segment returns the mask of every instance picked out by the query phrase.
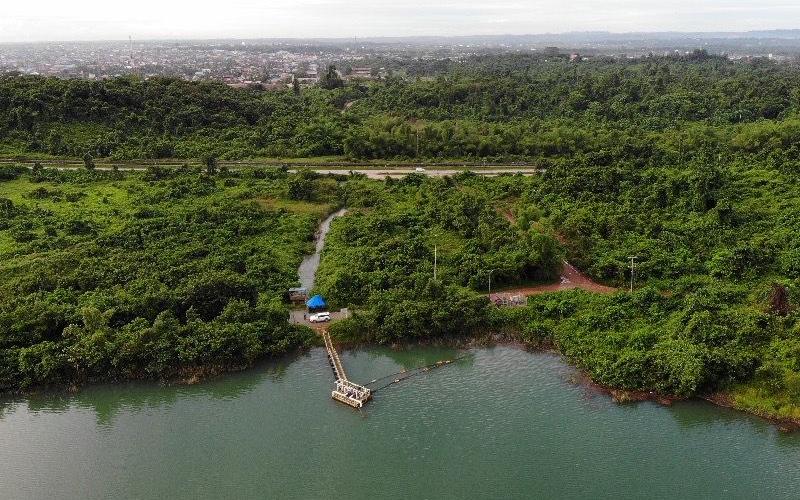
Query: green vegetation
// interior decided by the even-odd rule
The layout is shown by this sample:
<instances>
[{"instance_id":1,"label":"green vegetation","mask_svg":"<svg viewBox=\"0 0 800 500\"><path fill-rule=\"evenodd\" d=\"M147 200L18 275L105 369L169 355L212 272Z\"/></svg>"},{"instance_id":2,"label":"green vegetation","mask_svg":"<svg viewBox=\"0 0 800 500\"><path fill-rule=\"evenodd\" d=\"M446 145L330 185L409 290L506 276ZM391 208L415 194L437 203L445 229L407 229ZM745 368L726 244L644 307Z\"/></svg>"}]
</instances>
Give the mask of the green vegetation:
<instances>
[{"instance_id":1,"label":"green vegetation","mask_svg":"<svg viewBox=\"0 0 800 500\"><path fill-rule=\"evenodd\" d=\"M493 179L464 174L451 179L413 177L391 182L350 181L346 186L354 208L349 216L335 222L324 253L318 284L320 291L357 310L352 319L333 326L333 333L344 339L393 342L408 338L423 339L481 331L500 331L532 345L553 345L598 382L616 388L689 396L728 391L736 405L768 415L797 418L800 405L797 383L800 372L800 317L792 300L800 291L800 275L795 262L800 238L794 221L800 217L800 193L794 168L784 163L779 169L755 157L701 168L699 161L680 168L616 162L615 167L587 164L582 158L553 164L542 177L503 176ZM628 255L638 255L637 292L600 295L577 291L531 297L528 307L497 309L477 300L476 291L486 292L489 269L495 287L553 278L562 251L551 234L564 236L566 256L603 281L624 287L629 280ZM438 280L432 280L433 245L439 246Z\"/></svg>"},{"instance_id":2,"label":"green vegetation","mask_svg":"<svg viewBox=\"0 0 800 500\"><path fill-rule=\"evenodd\" d=\"M519 192L520 178L508 177L492 180L466 173L451 179L432 179L416 174L386 184L355 178L340 187L340 197L352 210L350 215L335 221L327 238L322 264L317 277L317 290L340 305L349 305L359 312L354 320L334 326L334 334L384 342L469 334L489 326L490 311L488 301L475 291L488 288L488 271L493 270L492 278L497 285L556 279L561 266L561 250L555 239L532 228L512 228L496 208L496 203ZM437 264L437 279L433 280L435 260Z\"/></svg>"},{"instance_id":3,"label":"green vegetation","mask_svg":"<svg viewBox=\"0 0 800 500\"><path fill-rule=\"evenodd\" d=\"M433 80L408 81L395 78L369 86L361 84L343 87L333 67L325 74L320 87L272 92L234 89L216 83L194 83L161 78L144 79L122 78L95 82L16 76L0 77L0 151L5 155L45 155L123 159L140 158L215 158L294 157L345 155L354 158L388 159L392 158L530 160L592 153L600 158L661 159L666 156L685 160L706 149L728 154L771 151L796 145L800 123L800 69L765 61L737 62L699 52L685 57L655 57L633 60L602 60L574 63L556 55L512 55L476 57L459 64L451 64Z\"/></svg>"},{"instance_id":4,"label":"green vegetation","mask_svg":"<svg viewBox=\"0 0 800 500\"><path fill-rule=\"evenodd\" d=\"M0 270L5 278L0 285L0 383L7 389L60 381L169 376L200 366L242 365L307 342L307 333L287 327L280 293L294 282L296 265L309 246L316 220L337 206L349 207L349 215L334 222L319 273L318 289L337 305L353 307L357 314L332 328L342 340L388 342L499 330L528 343L553 345L600 383L620 388L691 396L724 390L738 407L770 415L800 419L800 317L796 306L800 276L800 68L763 61L734 62L699 52L686 56L572 63L555 55L486 56L442 65L435 79L343 86L331 68L322 87L265 92L163 79L86 82L15 76L0 77L0 153L33 157L64 156L84 160L81 172L62 173L38 168L28 175L5 169L0 187ZM306 171L291 176L279 171L229 172L219 160L288 156L320 158L532 161L547 171L539 176L488 179L468 174L440 180L418 175L379 183L359 176L320 177ZM628 256L637 255L637 292L602 296L573 292L535 297L525 308L496 309L484 297L491 269L494 287L554 280L563 256L599 281L620 287L629 280ZM92 168L111 159L172 157L199 160L203 173L159 170L128 176ZM433 279L434 248L437 253L437 279Z\"/></svg>"},{"instance_id":5,"label":"green vegetation","mask_svg":"<svg viewBox=\"0 0 800 500\"><path fill-rule=\"evenodd\" d=\"M79 384L85 381L190 376L197 371L246 366L262 356L282 353L307 344L314 337L306 330L290 326L282 294L296 283L296 269L303 255L309 252L318 220L331 208L330 202L295 202L286 197L291 176L278 172L253 171L247 175L229 174L213 177L197 172L179 172L154 169L138 175L84 170L64 172L39 168L28 174L15 169L2 169L0 187L0 342L0 390L12 390L47 384ZM314 192L325 192L322 180Z\"/></svg>"}]
</instances>

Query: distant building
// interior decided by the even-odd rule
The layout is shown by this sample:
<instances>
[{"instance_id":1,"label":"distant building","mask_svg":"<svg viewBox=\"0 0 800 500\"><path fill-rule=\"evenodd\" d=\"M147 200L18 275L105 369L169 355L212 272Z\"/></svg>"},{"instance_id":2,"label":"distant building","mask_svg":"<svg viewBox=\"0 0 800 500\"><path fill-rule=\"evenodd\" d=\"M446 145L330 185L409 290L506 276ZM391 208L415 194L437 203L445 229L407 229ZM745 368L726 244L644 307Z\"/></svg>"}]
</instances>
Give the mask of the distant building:
<instances>
[{"instance_id":1,"label":"distant building","mask_svg":"<svg viewBox=\"0 0 800 500\"><path fill-rule=\"evenodd\" d=\"M353 67L349 75L348 75L350 79L373 79L372 69L369 67Z\"/></svg>"}]
</instances>

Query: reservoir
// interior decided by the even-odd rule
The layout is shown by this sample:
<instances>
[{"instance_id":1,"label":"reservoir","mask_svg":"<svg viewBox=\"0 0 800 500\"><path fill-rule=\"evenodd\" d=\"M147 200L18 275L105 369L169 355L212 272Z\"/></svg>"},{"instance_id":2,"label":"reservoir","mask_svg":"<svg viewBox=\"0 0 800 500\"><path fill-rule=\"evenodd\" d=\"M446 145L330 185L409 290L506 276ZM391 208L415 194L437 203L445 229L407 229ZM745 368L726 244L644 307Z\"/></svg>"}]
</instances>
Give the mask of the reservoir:
<instances>
[{"instance_id":1,"label":"reservoir","mask_svg":"<svg viewBox=\"0 0 800 500\"><path fill-rule=\"evenodd\" d=\"M81 498L412 498L798 498L800 494L800 434L783 434L763 420L701 402L681 402L667 408L651 402L619 405L594 390L573 382L574 371L553 354L525 352L509 346L469 349L463 359L375 392L374 400L360 412L330 399L332 376L323 348L187 387L140 383L89 387L76 394L43 394L0 401L0 499ZM400 351L377 347L341 352L351 378L360 382L465 354L449 348L411 347Z\"/></svg>"}]
</instances>

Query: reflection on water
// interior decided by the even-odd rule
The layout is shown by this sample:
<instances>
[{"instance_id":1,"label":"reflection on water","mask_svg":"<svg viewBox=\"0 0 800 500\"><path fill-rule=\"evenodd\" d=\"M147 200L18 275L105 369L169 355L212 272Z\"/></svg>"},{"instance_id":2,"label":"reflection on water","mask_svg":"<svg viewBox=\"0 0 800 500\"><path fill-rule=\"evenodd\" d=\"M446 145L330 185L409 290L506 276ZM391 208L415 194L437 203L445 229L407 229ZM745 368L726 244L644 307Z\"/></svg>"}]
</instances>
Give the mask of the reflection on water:
<instances>
[{"instance_id":1,"label":"reflection on water","mask_svg":"<svg viewBox=\"0 0 800 500\"><path fill-rule=\"evenodd\" d=\"M693 400L691 401L679 401L664 408L681 427L686 429L707 427L710 425L726 426L731 424L738 425L745 421L751 421L758 422L762 419L739 411L714 406L706 402ZM773 430L771 426L767 425L762 426L758 424L757 428L766 435L771 434Z\"/></svg>"},{"instance_id":2,"label":"reflection on water","mask_svg":"<svg viewBox=\"0 0 800 500\"><path fill-rule=\"evenodd\" d=\"M463 355L463 352L455 348L449 347L429 347L422 349L418 346L404 346L397 348L393 348L382 346L370 347L352 350L347 353L355 358L364 358L363 363L385 361L393 363L405 370L426 366L444 360L452 360Z\"/></svg>"},{"instance_id":3,"label":"reflection on water","mask_svg":"<svg viewBox=\"0 0 800 500\"><path fill-rule=\"evenodd\" d=\"M234 400L251 391L257 386L266 382L279 383L285 375L288 366L302 355L290 355L280 359L263 362L251 369L240 372L231 372L204 380L202 383L187 385L178 383L165 385L152 382L130 382L118 384L105 384L85 387L75 394L69 394L62 391L49 391L33 394L26 397L16 397L0 400L0 419L8 412L18 411L21 406L30 414L46 413L50 414L63 413L73 409L89 409L96 415L98 425L110 425L115 415L122 411L140 412L169 406L180 400L195 398L201 399Z\"/></svg>"},{"instance_id":4,"label":"reflection on water","mask_svg":"<svg viewBox=\"0 0 800 500\"><path fill-rule=\"evenodd\" d=\"M0 498L193 498L440 498L710 498L795 498L800 490L800 434L783 434L762 420L700 402L681 402L667 408L650 402L617 405L606 396L571 381L576 373L556 356L502 347L470 350L466 359L385 388L361 413L330 400L331 374L323 348L190 386L164 386L146 383L91 387L75 395L45 394L7 401L0 406ZM461 355L463 351L436 347L409 347L401 349L367 348L341 353L350 375L360 382ZM359 481L339 480L356 472Z\"/></svg>"}]
</instances>

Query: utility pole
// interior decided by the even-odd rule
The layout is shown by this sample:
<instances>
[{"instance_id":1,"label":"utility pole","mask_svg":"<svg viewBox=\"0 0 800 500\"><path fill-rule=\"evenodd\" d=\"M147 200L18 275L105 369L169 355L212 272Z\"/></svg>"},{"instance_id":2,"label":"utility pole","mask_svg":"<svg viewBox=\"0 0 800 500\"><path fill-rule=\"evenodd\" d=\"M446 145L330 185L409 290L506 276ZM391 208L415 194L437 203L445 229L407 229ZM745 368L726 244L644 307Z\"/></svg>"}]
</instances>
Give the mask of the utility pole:
<instances>
[{"instance_id":1,"label":"utility pole","mask_svg":"<svg viewBox=\"0 0 800 500\"><path fill-rule=\"evenodd\" d=\"M419 130L417 127L415 131L416 133L416 158L419 159Z\"/></svg>"},{"instance_id":2,"label":"utility pole","mask_svg":"<svg viewBox=\"0 0 800 500\"><path fill-rule=\"evenodd\" d=\"M633 291L634 280L634 276L635 260L638 258L635 256L629 256L631 268L630 289L631 294Z\"/></svg>"},{"instance_id":3,"label":"utility pole","mask_svg":"<svg viewBox=\"0 0 800 500\"><path fill-rule=\"evenodd\" d=\"M494 270L495 269L491 269L490 271L489 269L488 287L488 293L490 297L491 295L491 277Z\"/></svg>"}]
</instances>

